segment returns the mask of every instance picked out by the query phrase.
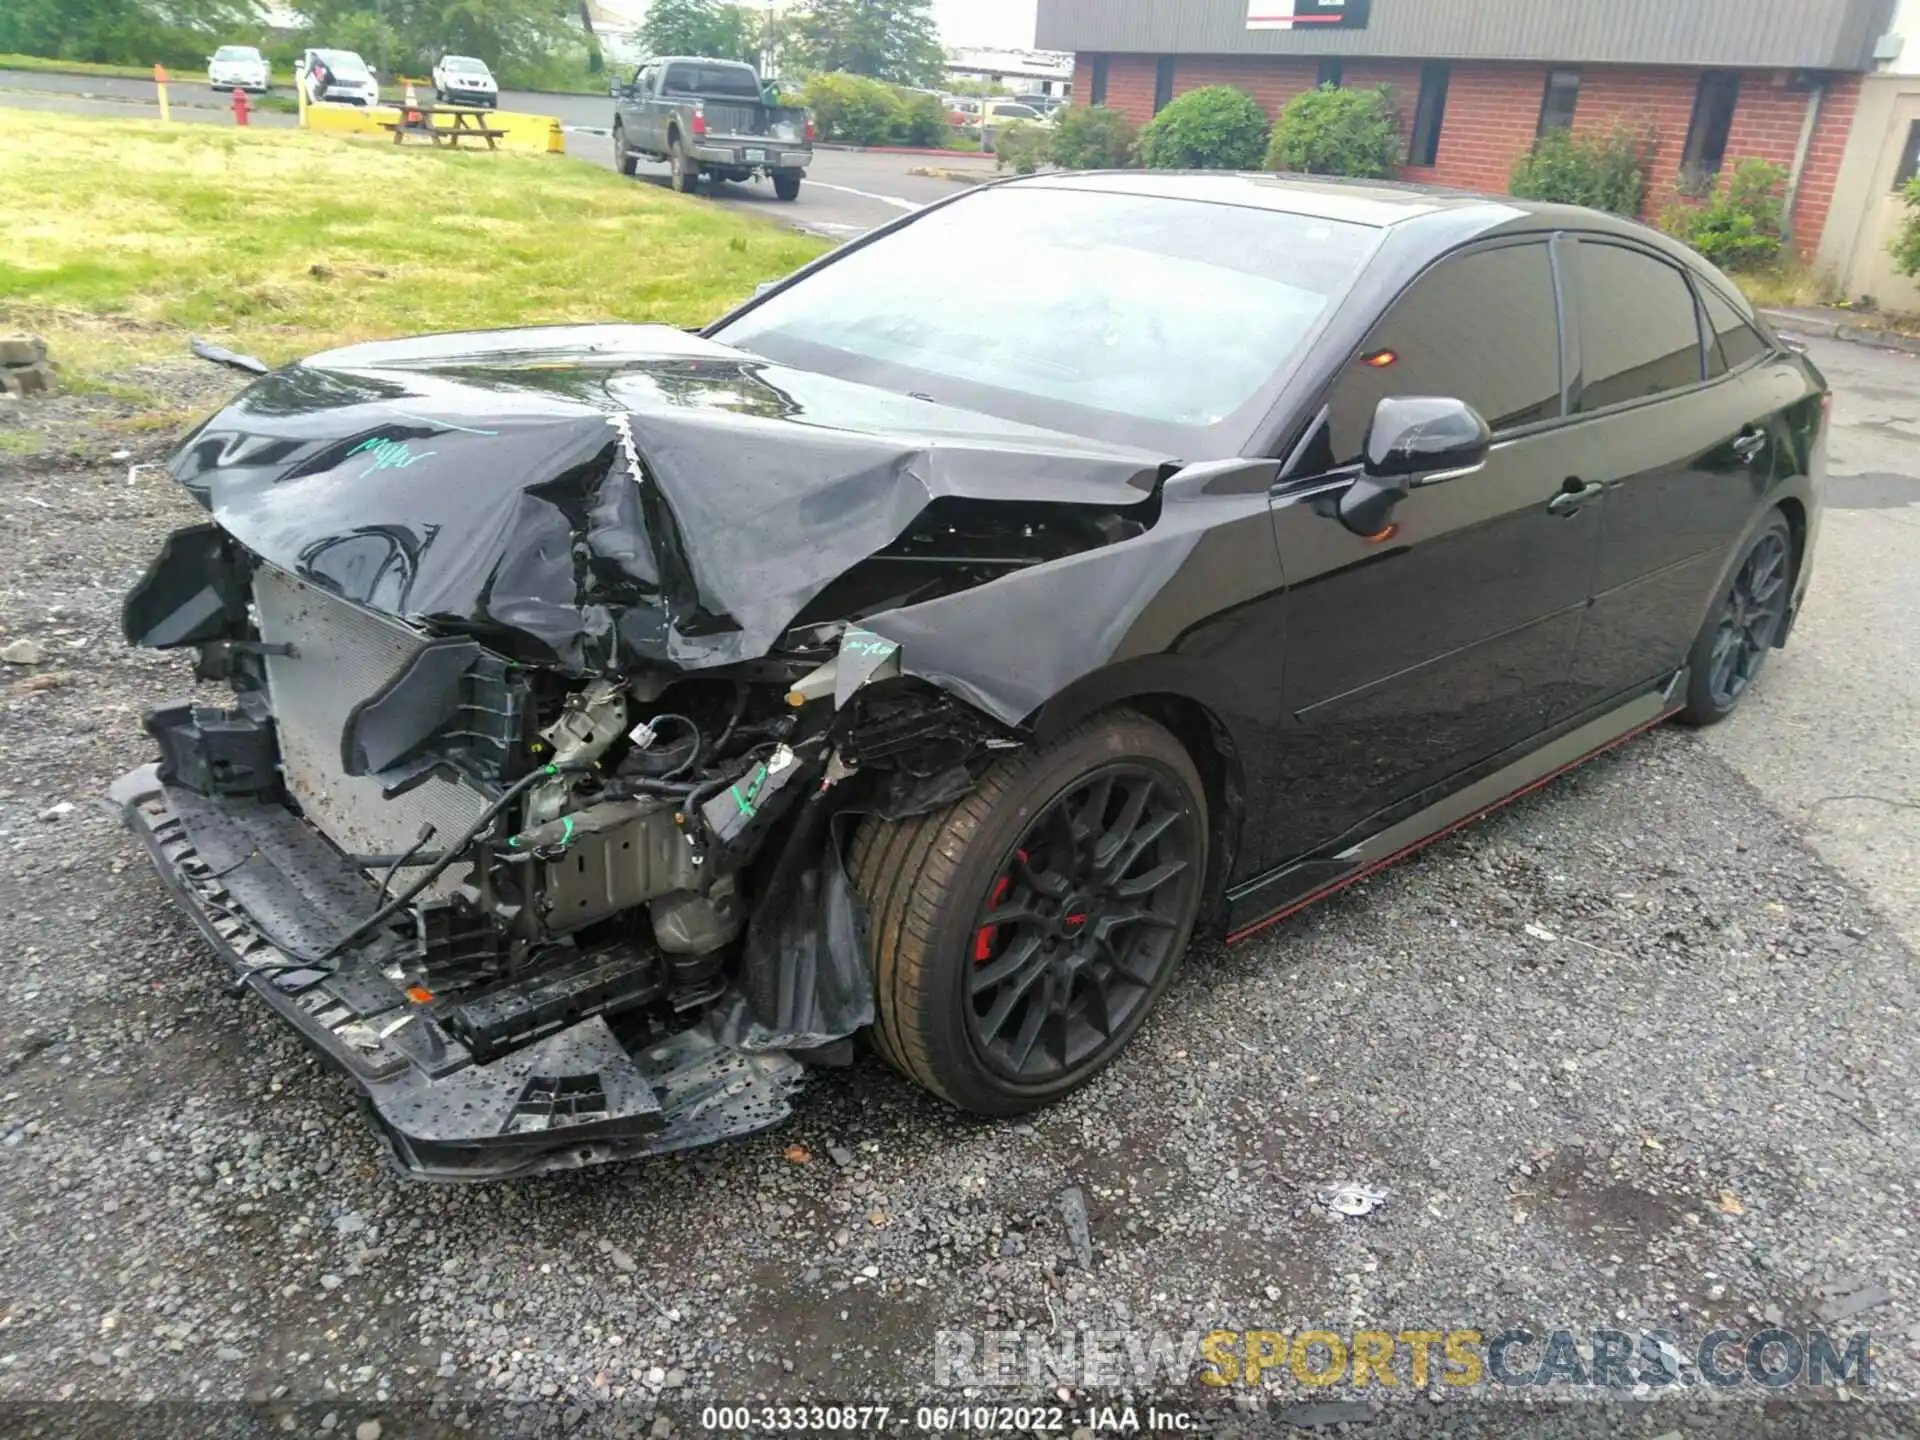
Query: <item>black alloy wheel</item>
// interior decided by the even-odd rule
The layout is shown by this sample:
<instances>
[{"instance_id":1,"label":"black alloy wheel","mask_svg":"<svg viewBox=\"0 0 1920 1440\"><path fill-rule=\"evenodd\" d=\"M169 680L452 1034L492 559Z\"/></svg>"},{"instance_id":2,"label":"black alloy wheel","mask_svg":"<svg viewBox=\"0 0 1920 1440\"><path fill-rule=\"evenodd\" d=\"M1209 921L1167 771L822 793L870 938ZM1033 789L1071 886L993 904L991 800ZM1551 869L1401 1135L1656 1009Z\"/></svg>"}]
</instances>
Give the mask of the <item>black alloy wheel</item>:
<instances>
[{"instance_id":1,"label":"black alloy wheel","mask_svg":"<svg viewBox=\"0 0 1920 1440\"><path fill-rule=\"evenodd\" d=\"M849 876L867 906L877 1006L873 1040L882 1057L916 1083L965 1110L998 1117L1025 1113L1081 1087L1119 1054L1174 976L1199 916L1208 870L1208 799L1193 759L1172 733L1140 714L1119 709L1089 721L1044 748L1007 757L986 772L968 795L939 811L892 822L874 816L860 826L849 857Z\"/></svg>"},{"instance_id":2,"label":"black alloy wheel","mask_svg":"<svg viewBox=\"0 0 1920 1440\"><path fill-rule=\"evenodd\" d=\"M971 958L969 1036L986 1067L1015 1084L1043 1084L1104 1063L1151 1003L1177 958L1173 943L1201 873L1196 816L1168 778L1138 763L1118 762L1086 775L1047 805L1014 847L979 909Z\"/></svg>"},{"instance_id":3,"label":"black alloy wheel","mask_svg":"<svg viewBox=\"0 0 1920 1440\"><path fill-rule=\"evenodd\" d=\"M1712 724L1730 715L1748 694L1786 626L1794 576L1794 561L1791 532L1784 517L1776 513L1748 548L1707 619L1689 657L1688 703L1681 718L1697 725Z\"/></svg>"}]
</instances>

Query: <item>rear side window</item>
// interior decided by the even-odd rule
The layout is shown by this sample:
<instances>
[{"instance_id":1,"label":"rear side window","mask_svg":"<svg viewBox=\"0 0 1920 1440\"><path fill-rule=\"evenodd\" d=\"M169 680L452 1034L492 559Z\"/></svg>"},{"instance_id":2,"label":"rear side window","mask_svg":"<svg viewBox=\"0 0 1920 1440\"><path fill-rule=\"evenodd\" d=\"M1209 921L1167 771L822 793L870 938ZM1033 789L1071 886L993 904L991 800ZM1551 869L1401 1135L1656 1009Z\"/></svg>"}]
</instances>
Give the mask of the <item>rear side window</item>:
<instances>
[{"instance_id":1,"label":"rear side window","mask_svg":"<svg viewBox=\"0 0 1920 1440\"><path fill-rule=\"evenodd\" d=\"M1771 347L1731 304L1710 288L1702 286L1701 291L1709 327L1716 337L1720 358L1727 370L1737 370L1768 352Z\"/></svg>"},{"instance_id":2,"label":"rear side window","mask_svg":"<svg viewBox=\"0 0 1920 1440\"><path fill-rule=\"evenodd\" d=\"M1583 413L1667 393L1700 383L1704 375L1700 329L1690 287L1679 269L1639 252L1613 245L1583 241L1578 247L1576 292L1579 296L1583 386L1577 409Z\"/></svg>"},{"instance_id":3,"label":"rear side window","mask_svg":"<svg viewBox=\"0 0 1920 1440\"><path fill-rule=\"evenodd\" d=\"M1441 396L1457 398L1475 407L1496 433L1555 418L1561 414L1561 358L1551 262L1546 244L1534 243L1479 251L1445 260L1421 277L1394 305L1371 335L1336 387L1331 405L1331 467L1355 463L1362 455L1366 432L1380 400L1395 396Z\"/></svg>"}]
</instances>

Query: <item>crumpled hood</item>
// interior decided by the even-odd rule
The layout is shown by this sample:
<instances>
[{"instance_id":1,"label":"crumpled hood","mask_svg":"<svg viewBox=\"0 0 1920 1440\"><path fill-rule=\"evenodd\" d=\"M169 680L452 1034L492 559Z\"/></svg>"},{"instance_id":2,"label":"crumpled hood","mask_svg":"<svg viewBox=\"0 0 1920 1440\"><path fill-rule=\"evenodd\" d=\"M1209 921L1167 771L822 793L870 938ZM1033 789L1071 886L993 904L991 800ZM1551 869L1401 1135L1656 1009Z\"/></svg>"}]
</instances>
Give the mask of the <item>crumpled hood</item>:
<instances>
[{"instance_id":1,"label":"crumpled hood","mask_svg":"<svg viewBox=\"0 0 1920 1440\"><path fill-rule=\"evenodd\" d=\"M767 363L732 348L663 326L586 326L436 336L333 350L265 377L188 437L168 466L229 534L265 561L384 614L497 642L510 652L582 673L652 662L692 669L761 657L829 582L893 542L936 497L1128 507L1151 496L1167 460Z\"/></svg>"}]
</instances>

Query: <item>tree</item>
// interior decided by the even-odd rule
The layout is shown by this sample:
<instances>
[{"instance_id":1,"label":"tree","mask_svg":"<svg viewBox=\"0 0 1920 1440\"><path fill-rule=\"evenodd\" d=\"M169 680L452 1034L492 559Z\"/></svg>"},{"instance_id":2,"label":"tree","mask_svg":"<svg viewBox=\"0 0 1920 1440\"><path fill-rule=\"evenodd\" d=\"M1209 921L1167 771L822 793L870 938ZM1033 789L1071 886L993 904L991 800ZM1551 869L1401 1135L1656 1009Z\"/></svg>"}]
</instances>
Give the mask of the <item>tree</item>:
<instances>
[{"instance_id":1,"label":"tree","mask_svg":"<svg viewBox=\"0 0 1920 1440\"><path fill-rule=\"evenodd\" d=\"M641 43L649 54L712 57L756 63L760 57L763 25L760 17L740 5L726 4L718 0L653 0L639 33Z\"/></svg>"},{"instance_id":2,"label":"tree","mask_svg":"<svg viewBox=\"0 0 1920 1440\"><path fill-rule=\"evenodd\" d=\"M804 0L804 8L791 17L787 48L796 69L811 73L846 72L911 86L931 85L941 77L945 62L929 0Z\"/></svg>"},{"instance_id":3,"label":"tree","mask_svg":"<svg viewBox=\"0 0 1920 1440\"><path fill-rule=\"evenodd\" d=\"M160 63L183 66L200 63L212 47L223 41L258 38L263 23L253 0L0 0L0 53L16 53L87 62L139 64Z\"/></svg>"},{"instance_id":4,"label":"tree","mask_svg":"<svg viewBox=\"0 0 1920 1440\"><path fill-rule=\"evenodd\" d=\"M571 48L571 25L562 6L553 0L383 0L374 8L364 0L300 0L299 9L309 23L310 43L330 43L358 49L370 61L381 64L380 46L385 46L385 63L396 71L423 76L444 53L465 54L481 59L497 70L537 70L563 48ZM351 36L359 44L350 44L340 37Z\"/></svg>"}]
</instances>

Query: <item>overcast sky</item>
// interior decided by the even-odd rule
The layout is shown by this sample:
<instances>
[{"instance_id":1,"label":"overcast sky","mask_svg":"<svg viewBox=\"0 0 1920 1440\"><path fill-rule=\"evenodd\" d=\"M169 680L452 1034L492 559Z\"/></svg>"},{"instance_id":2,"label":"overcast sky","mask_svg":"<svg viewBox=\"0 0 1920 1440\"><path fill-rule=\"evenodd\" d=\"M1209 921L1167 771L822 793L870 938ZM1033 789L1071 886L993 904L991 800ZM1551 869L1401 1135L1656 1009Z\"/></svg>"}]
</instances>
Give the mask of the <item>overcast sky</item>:
<instances>
[{"instance_id":1,"label":"overcast sky","mask_svg":"<svg viewBox=\"0 0 1920 1440\"><path fill-rule=\"evenodd\" d=\"M1032 48L1034 42L1036 0L934 0L934 9L945 44L991 47Z\"/></svg>"}]
</instances>

